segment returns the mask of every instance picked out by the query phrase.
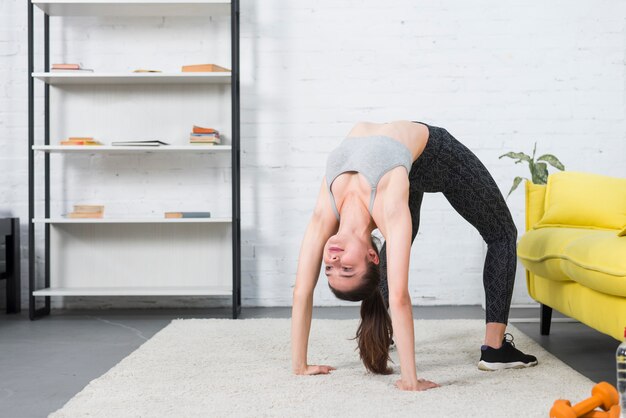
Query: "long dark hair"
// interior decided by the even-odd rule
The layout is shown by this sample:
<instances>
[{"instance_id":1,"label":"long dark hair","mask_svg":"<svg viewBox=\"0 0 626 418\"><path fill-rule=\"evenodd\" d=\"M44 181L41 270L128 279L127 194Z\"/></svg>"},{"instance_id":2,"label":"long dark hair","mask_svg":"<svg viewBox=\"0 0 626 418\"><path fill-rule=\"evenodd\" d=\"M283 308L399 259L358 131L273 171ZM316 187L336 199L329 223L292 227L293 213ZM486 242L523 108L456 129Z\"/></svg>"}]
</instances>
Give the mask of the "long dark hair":
<instances>
[{"instance_id":1,"label":"long dark hair","mask_svg":"<svg viewBox=\"0 0 626 418\"><path fill-rule=\"evenodd\" d=\"M357 330L356 335L360 357L368 371L378 374L392 374L392 369L388 366L389 356L389 348L393 335L392 323L379 288L380 278L380 272L379 265L368 261L368 268L362 279L360 286L352 290L343 292L335 289L329 284L330 289L336 297L343 300L354 301L362 301L360 311L361 321ZM372 245L378 255L378 249L372 236Z\"/></svg>"}]
</instances>

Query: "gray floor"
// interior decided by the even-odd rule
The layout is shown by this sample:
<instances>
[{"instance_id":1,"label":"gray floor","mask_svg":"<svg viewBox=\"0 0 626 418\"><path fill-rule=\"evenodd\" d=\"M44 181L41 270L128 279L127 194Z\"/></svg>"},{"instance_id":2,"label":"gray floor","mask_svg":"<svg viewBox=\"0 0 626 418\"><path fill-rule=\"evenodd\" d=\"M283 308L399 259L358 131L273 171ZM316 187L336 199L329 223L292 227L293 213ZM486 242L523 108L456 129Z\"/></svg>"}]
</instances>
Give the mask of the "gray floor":
<instances>
[{"instance_id":1,"label":"gray floor","mask_svg":"<svg viewBox=\"0 0 626 418\"><path fill-rule=\"evenodd\" d=\"M147 311L118 310L110 311L53 311L52 316L29 322L26 311L19 315L0 314L0 418L44 417L59 408L93 379L100 376L174 319L210 317L229 318L230 311L221 310L169 310ZM615 384L615 370L614 355L618 342L579 323L567 322L553 322L551 336L539 336L539 323L517 322L521 318L538 318L536 309L512 309L511 323L570 366L595 381L608 381ZM414 317L426 319L484 319L484 313L480 307L414 307ZM346 308L314 308L314 318L358 318L358 306ZM240 318L278 317L289 318L290 308L244 308Z\"/></svg>"}]
</instances>

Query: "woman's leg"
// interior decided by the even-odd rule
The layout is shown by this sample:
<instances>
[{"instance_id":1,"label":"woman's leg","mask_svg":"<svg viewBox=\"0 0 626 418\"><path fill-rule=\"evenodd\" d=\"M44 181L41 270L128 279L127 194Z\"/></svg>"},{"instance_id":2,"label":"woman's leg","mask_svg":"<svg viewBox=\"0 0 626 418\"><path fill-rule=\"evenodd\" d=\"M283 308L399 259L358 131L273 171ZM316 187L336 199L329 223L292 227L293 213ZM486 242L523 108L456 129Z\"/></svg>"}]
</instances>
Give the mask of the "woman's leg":
<instances>
[{"instance_id":1,"label":"woman's leg","mask_svg":"<svg viewBox=\"0 0 626 418\"><path fill-rule=\"evenodd\" d=\"M516 268L516 243L517 231L508 208L497 185L486 168L474 153L456 139L445 129L429 125L429 139L423 153L414 164L409 175L411 187L428 192L442 192L457 212L478 230L488 246L483 273L483 281L486 297L486 322L491 323L507 324ZM499 327L502 333L505 327Z\"/></svg>"},{"instance_id":2,"label":"woman's leg","mask_svg":"<svg viewBox=\"0 0 626 418\"><path fill-rule=\"evenodd\" d=\"M483 273L483 281L486 297L486 323L494 323L507 324L513 289L516 267L516 245L517 231L506 203L497 185L484 165L470 150L449 134L442 143L440 152L433 169L439 177L445 179L444 195L458 213L478 230L488 246ZM504 327L500 327L503 333Z\"/></svg>"},{"instance_id":3,"label":"woman's leg","mask_svg":"<svg viewBox=\"0 0 626 418\"><path fill-rule=\"evenodd\" d=\"M489 172L479 159L466 147L458 141L444 129L439 128L441 134L437 156L431 162L428 173L420 176L427 186L432 182L437 185L457 212L477 229L487 244L488 248L483 271L483 281L486 297L486 325L485 344L482 346L478 369L491 371L501 369L531 367L538 363L536 357L525 354L516 348L511 339L504 339L512 296L516 266L516 245L517 231L503 196Z\"/></svg>"}]
</instances>

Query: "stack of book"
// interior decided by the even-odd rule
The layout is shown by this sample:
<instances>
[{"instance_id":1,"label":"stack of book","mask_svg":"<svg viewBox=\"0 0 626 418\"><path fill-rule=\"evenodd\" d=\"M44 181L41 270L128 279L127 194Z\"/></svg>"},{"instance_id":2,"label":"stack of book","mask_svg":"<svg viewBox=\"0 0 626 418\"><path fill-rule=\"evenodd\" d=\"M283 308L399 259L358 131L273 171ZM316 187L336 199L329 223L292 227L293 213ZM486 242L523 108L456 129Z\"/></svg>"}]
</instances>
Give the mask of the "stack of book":
<instances>
[{"instance_id":1,"label":"stack of book","mask_svg":"<svg viewBox=\"0 0 626 418\"><path fill-rule=\"evenodd\" d=\"M52 64L51 72L93 72L93 69L88 69L82 68L82 64L72 64L61 63L57 64Z\"/></svg>"},{"instance_id":2,"label":"stack of book","mask_svg":"<svg viewBox=\"0 0 626 418\"><path fill-rule=\"evenodd\" d=\"M69 145L73 146L82 145L103 145L102 143L98 141L93 139L93 137L70 137L66 140L59 141L61 145Z\"/></svg>"},{"instance_id":3,"label":"stack of book","mask_svg":"<svg viewBox=\"0 0 626 418\"><path fill-rule=\"evenodd\" d=\"M219 132L217 130L210 128L206 128L194 125L192 131L190 135L190 143L195 144L208 145L219 144L220 142Z\"/></svg>"},{"instance_id":4,"label":"stack of book","mask_svg":"<svg viewBox=\"0 0 626 418\"><path fill-rule=\"evenodd\" d=\"M102 205L74 205L74 211L67 214L67 218L103 218L104 206Z\"/></svg>"}]
</instances>

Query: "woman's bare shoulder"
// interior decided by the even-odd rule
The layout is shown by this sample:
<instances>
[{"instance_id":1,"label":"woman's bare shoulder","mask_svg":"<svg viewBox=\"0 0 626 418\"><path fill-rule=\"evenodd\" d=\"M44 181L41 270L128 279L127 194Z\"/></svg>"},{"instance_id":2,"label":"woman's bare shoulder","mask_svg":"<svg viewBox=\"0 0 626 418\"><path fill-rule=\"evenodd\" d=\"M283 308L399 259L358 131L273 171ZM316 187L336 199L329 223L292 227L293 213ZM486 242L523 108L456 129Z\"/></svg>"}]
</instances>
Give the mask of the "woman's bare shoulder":
<instances>
[{"instance_id":1,"label":"woman's bare shoulder","mask_svg":"<svg viewBox=\"0 0 626 418\"><path fill-rule=\"evenodd\" d=\"M356 137L373 135L377 134L383 124L364 121L360 121L355 123L349 132L347 136L350 137Z\"/></svg>"}]
</instances>

